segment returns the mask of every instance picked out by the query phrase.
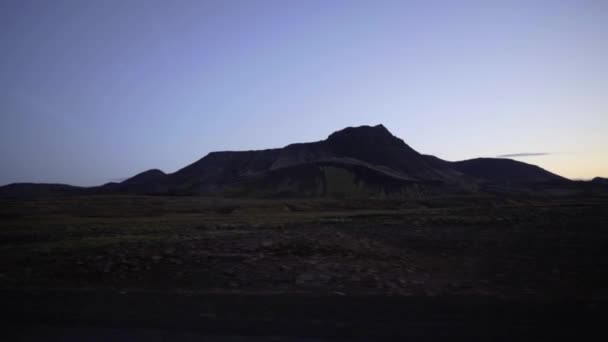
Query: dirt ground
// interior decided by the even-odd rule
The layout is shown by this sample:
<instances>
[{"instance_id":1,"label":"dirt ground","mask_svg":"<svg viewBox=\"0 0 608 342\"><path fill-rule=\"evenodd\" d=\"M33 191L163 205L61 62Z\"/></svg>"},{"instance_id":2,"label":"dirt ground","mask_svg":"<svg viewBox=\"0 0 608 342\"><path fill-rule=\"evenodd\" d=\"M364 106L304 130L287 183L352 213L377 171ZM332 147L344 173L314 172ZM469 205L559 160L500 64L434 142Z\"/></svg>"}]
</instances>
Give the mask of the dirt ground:
<instances>
[{"instance_id":1,"label":"dirt ground","mask_svg":"<svg viewBox=\"0 0 608 342\"><path fill-rule=\"evenodd\" d=\"M31 299L42 294L59 293L77 303L84 293L96 298L118 296L119 303L134 296L182 298L254 298L252 303L275 303L268 320L281 315L295 315L294 310L276 303L291 297L295 308L315 298L331 298L318 302L317 311L332 312L335 300L375 307L378 312L389 303L403 301L408 308L412 300L477 303L494 302L584 303L583 307L602 305L608 297L608 197L581 198L497 200L493 198L458 198L417 201L304 199L248 200L178 197L91 196L0 201L0 286L4 298L13 298L14 310L32 316L41 311L49 317L57 315L32 303L54 302L55 295L45 295L38 301ZM214 315L214 310L247 311L230 300L228 304L205 309L203 316ZM93 311L108 312L101 300ZM80 318L77 304L70 313ZM135 307L135 313L144 311L146 306ZM315 317L315 310L309 307L307 313ZM320 321L332 321L331 314ZM169 307L176 301L166 298Z\"/></svg>"}]
</instances>

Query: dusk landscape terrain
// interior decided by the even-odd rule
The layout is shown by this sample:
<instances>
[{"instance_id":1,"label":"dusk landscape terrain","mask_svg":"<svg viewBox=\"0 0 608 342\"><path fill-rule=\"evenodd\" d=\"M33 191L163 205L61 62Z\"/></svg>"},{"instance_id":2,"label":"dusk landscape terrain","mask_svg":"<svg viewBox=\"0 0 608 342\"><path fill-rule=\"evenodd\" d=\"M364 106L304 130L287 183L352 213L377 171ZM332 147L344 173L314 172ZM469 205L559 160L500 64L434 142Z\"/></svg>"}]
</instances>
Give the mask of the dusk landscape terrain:
<instances>
[{"instance_id":1,"label":"dusk landscape terrain","mask_svg":"<svg viewBox=\"0 0 608 342\"><path fill-rule=\"evenodd\" d=\"M10 306L20 318L56 321L59 309L65 324L124 323L203 329L217 333L292 334L317 337L382 338L393 336L424 338L427 332L416 326L420 321L443 328L447 335L499 337L514 326L521 328L505 336L522 337L560 318L571 310L592 318L607 298L605 284L608 267L608 186L600 180L574 182L532 165L508 159L484 158L452 162L416 152L382 125L345 128L318 142L292 144L283 148L258 151L214 152L172 174L150 169L121 182L92 187L76 187L58 184L12 184L0 188L2 231L2 285L5 296L19 299ZM484 318L489 326L470 328L480 315L497 314L495 310L506 310L503 318ZM354 321L377 318L361 332ZM413 326L402 330L402 313ZM452 310L448 317L437 316L435 310Z\"/></svg>"},{"instance_id":2,"label":"dusk landscape terrain","mask_svg":"<svg viewBox=\"0 0 608 342\"><path fill-rule=\"evenodd\" d=\"M608 314L608 87L607 6L600 1L540 1L529 4L505 2L331 1L17 1L0 1L0 236L0 302L2 306L0 341L300 341L573 340L604 339L603 322Z\"/></svg>"}]
</instances>

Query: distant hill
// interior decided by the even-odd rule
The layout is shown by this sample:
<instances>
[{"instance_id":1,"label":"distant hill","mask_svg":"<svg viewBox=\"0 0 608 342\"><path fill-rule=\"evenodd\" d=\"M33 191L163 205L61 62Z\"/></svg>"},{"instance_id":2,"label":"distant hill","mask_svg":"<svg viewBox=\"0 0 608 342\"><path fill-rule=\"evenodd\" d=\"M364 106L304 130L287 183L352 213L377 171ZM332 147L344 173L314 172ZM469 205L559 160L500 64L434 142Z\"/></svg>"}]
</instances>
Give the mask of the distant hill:
<instances>
[{"instance_id":1,"label":"distant hill","mask_svg":"<svg viewBox=\"0 0 608 342\"><path fill-rule=\"evenodd\" d=\"M140 173L119 183L108 183L98 188L98 191L102 193L107 192L111 193L114 192L141 193L148 193L161 192L166 189L162 188L162 183L167 175L159 169L152 169Z\"/></svg>"},{"instance_id":2,"label":"distant hill","mask_svg":"<svg viewBox=\"0 0 608 342\"><path fill-rule=\"evenodd\" d=\"M451 163L451 167L458 171L471 177L490 182L513 183L534 183L545 182L568 181L566 178L556 175L537 166L514 160L501 158L478 158Z\"/></svg>"},{"instance_id":3,"label":"distant hill","mask_svg":"<svg viewBox=\"0 0 608 342\"><path fill-rule=\"evenodd\" d=\"M0 187L0 196L5 197L38 197L62 195L70 195L87 194L88 188L74 186L62 184L29 183L15 183Z\"/></svg>"},{"instance_id":4,"label":"distant hill","mask_svg":"<svg viewBox=\"0 0 608 342\"><path fill-rule=\"evenodd\" d=\"M119 183L109 183L98 187L82 188L59 185L40 185L14 184L0 188L0 195L20 193L34 194L38 191L47 194L115 193L244 196L397 196L416 197L450 193L479 191L478 183L526 183L568 181L537 166L508 159L495 159L481 158L456 162L449 162L433 156L420 154L390 132L383 125L371 126L349 127L331 134L327 139L318 142L292 144L282 148L254 151L237 151L213 152L172 174L166 174L159 170L148 170Z\"/></svg>"}]
</instances>

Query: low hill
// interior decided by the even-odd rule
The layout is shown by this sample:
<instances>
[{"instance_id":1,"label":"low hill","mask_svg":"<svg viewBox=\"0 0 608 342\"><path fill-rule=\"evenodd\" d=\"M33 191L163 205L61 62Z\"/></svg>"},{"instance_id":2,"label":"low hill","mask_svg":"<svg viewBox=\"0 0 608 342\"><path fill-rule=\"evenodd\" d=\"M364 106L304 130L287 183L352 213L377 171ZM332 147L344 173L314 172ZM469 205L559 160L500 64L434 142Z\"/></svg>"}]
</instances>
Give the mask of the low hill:
<instances>
[{"instance_id":1,"label":"low hill","mask_svg":"<svg viewBox=\"0 0 608 342\"><path fill-rule=\"evenodd\" d=\"M484 181L506 183L534 183L545 182L568 181L567 179L554 174L535 165L529 164L515 160L499 158L478 158L474 159L466 160L451 163L452 168L467 175Z\"/></svg>"},{"instance_id":2,"label":"low hill","mask_svg":"<svg viewBox=\"0 0 608 342\"><path fill-rule=\"evenodd\" d=\"M108 183L98 188L98 192L105 193L118 193L122 192L131 193L147 194L162 193L168 189L162 185L167 175L159 169L152 169L140 173L119 183Z\"/></svg>"},{"instance_id":3,"label":"low hill","mask_svg":"<svg viewBox=\"0 0 608 342\"><path fill-rule=\"evenodd\" d=\"M40 197L70 195L86 194L88 192L88 188L74 186L62 184L31 183L30 183L15 183L0 187L0 197L13 197L17 198L22 197L28 198L33 197Z\"/></svg>"}]
</instances>

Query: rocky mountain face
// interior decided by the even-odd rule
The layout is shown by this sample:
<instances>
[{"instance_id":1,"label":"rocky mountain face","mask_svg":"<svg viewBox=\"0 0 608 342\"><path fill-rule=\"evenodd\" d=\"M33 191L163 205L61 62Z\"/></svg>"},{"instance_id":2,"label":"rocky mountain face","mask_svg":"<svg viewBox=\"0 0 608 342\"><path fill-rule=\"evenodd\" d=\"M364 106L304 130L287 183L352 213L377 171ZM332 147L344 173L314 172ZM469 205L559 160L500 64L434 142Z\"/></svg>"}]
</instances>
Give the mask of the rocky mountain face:
<instances>
[{"instance_id":1,"label":"rocky mountain face","mask_svg":"<svg viewBox=\"0 0 608 342\"><path fill-rule=\"evenodd\" d=\"M192 195L245 196L325 196L368 197L419 196L478 191L478 184L488 183L517 184L544 182L565 182L569 181L537 166L507 159L495 159L481 158L456 162L450 162L431 156L421 154L393 135L383 125L371 126L349 127L331 134L327 139L318 142L292 144L282 148L254 151L237 151L213 152L172 174L166 174L159 170L150 170L139 174L120 183L110 183L89 189L38 185L46 194L57 188L63 194L71 191L97 193L116 193ZM0 193L18 193L21 186L30 193L36 191L36 185L24 185L15 184L0 188Z\"/></svg>"},{"instance_id":2,"label":"rocky mountain face","mask_svg":"<svg viewBox=\"0 0 608 342\"><path fill-rule=\"evenodd\" d=\"M278 195L293 196L369 196L373 195L392 196L422 192L439 191L441 186L449 186L457 176L452 170L430 165L423 156L411 148L400 139L394 136L382 125L348 128L331 134L326 140L309 143L292 144L283 148L258 151L226 152L214 152L173 174L167 176L166 181L167 188L176 193L202 194L257 195L268 196Z\"/></svg>"}]
</instances>

